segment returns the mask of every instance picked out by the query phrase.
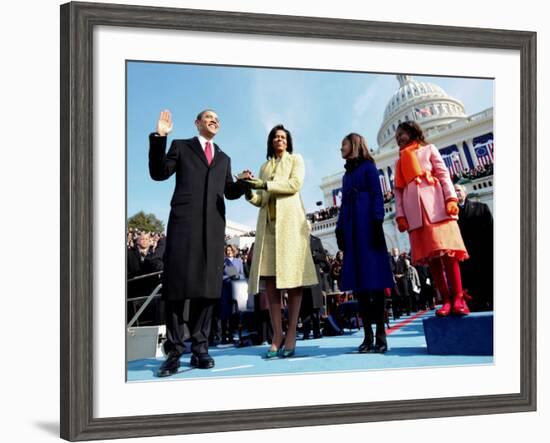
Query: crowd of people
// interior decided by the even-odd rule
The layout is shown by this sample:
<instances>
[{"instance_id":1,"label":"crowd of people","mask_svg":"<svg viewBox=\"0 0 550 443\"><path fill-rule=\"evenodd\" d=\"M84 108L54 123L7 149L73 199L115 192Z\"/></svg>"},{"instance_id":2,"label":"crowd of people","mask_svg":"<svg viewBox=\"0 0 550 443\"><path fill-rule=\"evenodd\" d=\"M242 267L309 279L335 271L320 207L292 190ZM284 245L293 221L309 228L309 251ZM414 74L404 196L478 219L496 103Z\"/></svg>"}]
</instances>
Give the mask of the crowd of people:
<instances>
[{"instance_id":1,"label":"crowd of people","mask_svg":"<svg viewBox=\"0 0 550 443\"><path fill-rule=\"evenodd\" d=\"M312 224L315 223L326 220L331 219L337 216L339 212L338 206L329 206L331 207L321 209L311 213L307 213L307 218Z\"/></svg>"},{"instance_id":2,"label":"crowd of people","mask_svg":"<svg viewBox=\"0 0 550 443\"><path fill-rule=\"evenodd\" d=\"M154 251L157 249L158 244L163 242L165 237L165 232L157 232L139 229L137 228L127 228L127 248L130 249L135 248L141 239L142 246L146 244L147 241L147 246Z\"/></svg>"},{"instance_id":3,"label":"crowd of people","mask_svg":"<svg viewBox=\"0 0 550 443\"><path fill-rule=\"evenodd\" d=\"M466 180L473 180L493 175L493 163L488 163L484 165L479 165L472 169L466 169L462 170L459 174L451 174L451 182L455 183Z\"/></svg>"}]
</instances>

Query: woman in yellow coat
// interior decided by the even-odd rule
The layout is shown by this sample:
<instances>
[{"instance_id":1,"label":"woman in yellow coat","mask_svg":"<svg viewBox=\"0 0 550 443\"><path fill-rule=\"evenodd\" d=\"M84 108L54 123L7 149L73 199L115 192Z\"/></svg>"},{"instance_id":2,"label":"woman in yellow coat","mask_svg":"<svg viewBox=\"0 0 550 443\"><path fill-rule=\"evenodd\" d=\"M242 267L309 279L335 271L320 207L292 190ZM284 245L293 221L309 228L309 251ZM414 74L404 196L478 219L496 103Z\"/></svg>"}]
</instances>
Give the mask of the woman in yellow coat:
<instances>
[{"instance_id":1,"label":"woman in yellow coat","mask_svg":"<svg viewBox=\"0 0 550 443\"><path fill-rule=\"evenodd\" d=\"M317 277L310 249L309 230L303 203L299 193L304 180L305 170L302 156L293 152L291 133L281 125L277 125L270 131L267 142L267 161L261 166L258 178L252 178L251 174L245 171L245 181L255 192L247 191L247 201L260 208L256 231L256 239L249 280L249 294L259 293L260 278L264 283L269 303L271 320L274 333L272 343L266 358L294 356L296 343L296 328L300 307L303 287L318 284ZM284 341L284 349L282 349L283 338L281 308L281 289L288 291L288 327Z\"/></svg>"}]
</instances>

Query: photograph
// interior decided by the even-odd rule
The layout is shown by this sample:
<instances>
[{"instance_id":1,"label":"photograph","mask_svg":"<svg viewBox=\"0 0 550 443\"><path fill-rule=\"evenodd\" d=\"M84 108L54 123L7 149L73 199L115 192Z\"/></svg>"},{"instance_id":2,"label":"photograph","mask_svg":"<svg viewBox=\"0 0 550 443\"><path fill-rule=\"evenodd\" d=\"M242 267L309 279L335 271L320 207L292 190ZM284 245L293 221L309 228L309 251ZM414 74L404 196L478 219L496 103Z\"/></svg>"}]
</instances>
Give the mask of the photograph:
<instances>
[{"instance_id":1,"label":"photograph","mask_svg":"<svg viewBox=\"0 0 550 443\"><path fill-rule=\"evenodd\" d=\"M91 3L71 3L61 6L61 311L60 436L69 440L160 436L496 414L536 411L536 132L535 31L434 25L321 17Z\"/></svg>"},{"instance_id":2,"label":"photograph","mask_svg":"<svg viewBox=\"0 0 550 443\"><path fill-rule=\"evenodd\" d=\"M504 4L466 0L453 4L432 0L377 2L331 2L223 0L32 0L6 3L2 11L1 119L4 136L1 174L3 244L2 313L2 440L11 443L107 442L184 443L342 443L346 441L404 439L409 443L522 442L544 435L550 421L550 386L538 377L550 368L548 305L550 284L544 271L548 265L550 199L543 197L550 184L544 122L549 121L550 28L544 2L529 0Z\"/></svg>"},{"instance_id":3,"label":"photograph","mask_svg":"<svg viewBox=\"0 0 550 443\"><path fill-rule=\"evenodd\" d=\"M258 376L493 364L493 212L495 142L493 120L495 79L433 76L429 74L362 72L154 62L126 61L127 327L127 382Z\"/></svg>"}]
</instances>

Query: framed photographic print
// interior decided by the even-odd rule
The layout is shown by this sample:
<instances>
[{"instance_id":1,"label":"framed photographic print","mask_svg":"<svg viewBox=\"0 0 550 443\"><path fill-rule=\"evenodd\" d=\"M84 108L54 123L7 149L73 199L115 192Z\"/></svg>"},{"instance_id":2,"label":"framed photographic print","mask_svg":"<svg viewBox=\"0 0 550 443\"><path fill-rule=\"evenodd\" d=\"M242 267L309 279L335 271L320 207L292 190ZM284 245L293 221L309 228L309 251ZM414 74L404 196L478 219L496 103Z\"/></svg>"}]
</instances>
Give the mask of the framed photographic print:
<instances>
[{"instance_id":1,"label":"framed photographic print","mask_svg":"<svg viewBox=\"0 0 550 443\"><path fill-rule=\"evenodd\" d=\"M61 356L61 437L70 440L134 437L526 411L536 409L536 184L536 33L527 32L211 11L80 3L69 3L61 6L61 223ZM233 176L249 169L259 177L269 131L281 123L292 133L294 148L304 161L305 177L301 192L303 211L332 261L339 249L334 232L340 209L345 205L343 143L350 134L363 134L376 165L375 179L383 199L383 237L388 249L410 250L409 237L398 230L395 190L399 150L395 135L401 123L419 124L440 154L442 165L454 185L462 185L469 198L488 206L495 223L488 235L493 238L477 278L494 284L494 293L472 290L471 315L437 318L437 292L428 299L411 289L410 304L386 295L388 348L378 353L356 353L361 336L358 299L329 280L320 311L324 338L297 341L295 355L270 361L263 358L268 346L246 319L261 311L259 298L239 300L234 286L229 345L211 342L210 351L217 366L204 370L194 367L189 351L181 357L179 370L168 377L157 377L164 358L157 340L163 309L154 293L148 307L139 308L162 281L159 292L167 288L157 267L130 276L129 243L136 252L136 267L140 268L140 242L162 244L166 226L175 232L173 217L200 217L198 212L169 209L175 181L153 180L149 167L150 136L164 138L159 120L170 121L168 141L188 139L200 133L203 111L215 111L216 148L212 158L204 157L214 165L229 155ZM224 218L225 242L245 254L256 237L258 210L243 199L220 199L214 206ZM477 335L453 337L442 345L431 341L466 322L476 322ZM150 354L131 353L138 337L153 340ZM154 283L139 294L129 285L153 277ZM451 347L470 338L476 350ZM429 386L412 383L420 375L431 380ZM228 280L238 280L239 270L230 269ZM304 314L298 328L304 336ZM211 225L198 221L199 230ZM186 196L175 204L187 205Z\"/></svg>"}]
</instances>

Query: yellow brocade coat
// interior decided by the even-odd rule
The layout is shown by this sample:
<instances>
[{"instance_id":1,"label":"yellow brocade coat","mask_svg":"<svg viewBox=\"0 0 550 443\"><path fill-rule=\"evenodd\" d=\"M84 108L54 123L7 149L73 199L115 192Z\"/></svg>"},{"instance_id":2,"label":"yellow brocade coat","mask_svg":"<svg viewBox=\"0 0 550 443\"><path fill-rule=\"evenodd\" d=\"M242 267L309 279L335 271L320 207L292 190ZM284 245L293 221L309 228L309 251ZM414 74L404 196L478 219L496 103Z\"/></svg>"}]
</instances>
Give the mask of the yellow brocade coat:
<instances>
[{"instance_id":1,"label":"yellow brocade coat","mask_svg":"<svg viewBox=\"0 0 550 443\"><path fill-rule=\"evenodd\" d=\"M269 214L269 198L275 198L276 216L275 226L276 248L276 284L279 289L316 285L318 282L310 248L310 232L303 203L299 192L303 184L305 172L304 161L301 155L284 152L278 165L275 159L270 159L260 167L259 178L267 182L267 190L261 190L254 192L249 202L260 208L257 221L256 236L249 279L249 294L255 294L259 292L259 281L264 240Z\"/></svg>"}]
</instances>

